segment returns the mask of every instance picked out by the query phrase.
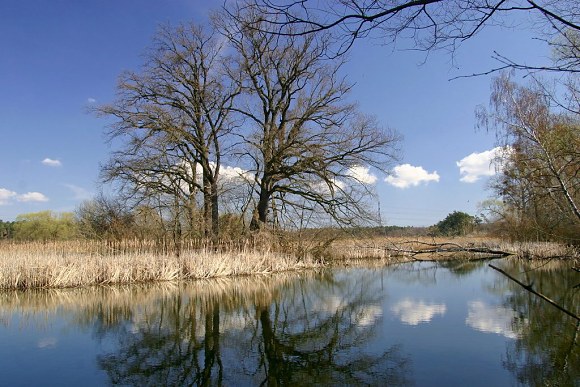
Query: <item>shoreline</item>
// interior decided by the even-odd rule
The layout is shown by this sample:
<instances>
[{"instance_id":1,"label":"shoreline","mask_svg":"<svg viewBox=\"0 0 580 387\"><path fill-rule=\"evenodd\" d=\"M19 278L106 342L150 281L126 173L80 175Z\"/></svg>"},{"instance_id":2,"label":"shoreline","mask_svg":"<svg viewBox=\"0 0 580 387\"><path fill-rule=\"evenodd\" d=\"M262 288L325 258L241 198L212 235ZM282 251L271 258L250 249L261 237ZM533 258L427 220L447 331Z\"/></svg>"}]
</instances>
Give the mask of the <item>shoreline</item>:
<instances>
[{"instance_id":1,"label":"shoreline","mask_svg":"<svg viewBox=\"0 0 580 387\"><path fill-rule=\"evenodd\" d=\"M140 250L128 242L125 251L105 248L111 247L103 242L89 241L49 242L43 243L10 242L0 243L0 291L57 288L74 288L101 285L117 285L241 276L260 275L338 266L386 265L396 263L419 261L465 261L497 258L503 255L486 254L487 250L526 259L566 259L579 260L580 255L577 248L547 242L516 244L487 239L463 238L446 242L429 239L408 241L390 238L373 238L366 240L339 240L330 244L322 251L315 248L305 251L296 247L286 246L284 254L274 248L247 247L237 248L230 247L220 251L207 247L182 250L179 255L168 253L157 253L150 248Z\"/></svg>"}]
</instances>

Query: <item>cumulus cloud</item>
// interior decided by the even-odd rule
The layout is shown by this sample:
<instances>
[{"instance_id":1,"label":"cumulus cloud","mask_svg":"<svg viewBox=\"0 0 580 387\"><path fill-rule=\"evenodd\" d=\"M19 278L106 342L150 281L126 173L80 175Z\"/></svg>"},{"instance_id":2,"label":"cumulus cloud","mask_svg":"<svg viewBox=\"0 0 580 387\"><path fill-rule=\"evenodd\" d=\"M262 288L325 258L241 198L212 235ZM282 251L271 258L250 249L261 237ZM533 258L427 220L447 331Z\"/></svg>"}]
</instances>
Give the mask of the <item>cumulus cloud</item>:
<instances>
[{"instance_id":1,"label":"cumulus cloud","mask_svg":"<svg viewBox=\"0 0 580 387\"><path fill-rule=\"evenodd\" d=\"M459 167L461 176L460 181L467 183L473 183L477 181L482 177L495 175L500 166L497 163L498 157L505 153L506 149L502 147L498 147L479 153L475 152L456 162L457 166Z\"/></svg>"},{"instance_id":2,"label":"cumulus cloud","mask_svg":"<svg viewBox=\"0 0 580 387\"><path fill-rule=\"evenodd\" d=\"M410 325L418 325L419 323L430 322L436 315L444 315L446 311L446 304L429 303L413 300L409 298L406 298L393 305L390 309L393 314L399 318L404 323Z\"/></svg>"},{"instance_id":3,"label":"cumulus cloud","mask_svg":"<svg viewBox=\"0 0 580 387\"><path fill-rule=\"evenodd\" d=\"M0 188L0 205L5 205L9 203L11 199L12 199L17 196L17 193L4 188Z\"/></svg>"},{"instance_id":4,"label":"cumulus cloud","mask_svg":"<svg viewBox=\"0 0 580 387\"><path fill-rule=\"evenodd\" d=\"M377 177L374 174L370 173L370 168L362 166L353 166L345 173L350 177L364 184L373 184L377 181Z\"/></svg>"},{"instance_id":5,"label":"cumulus cloud","mask_svg":"<svg viewBox=\"0 0 580 387\"><path fill-rule=\"evenodd\" d=\"M423 182L427 183L431 181L439 182L440 177L436 171L430 173L420 166L413 166L409 164L402 164L393 168L393 174L384 179L386 182L398 188L407 188L413 186L417 186Z\"/></svg>"},{"instance_id":6,"label":"cumulus cloud","mask_svg":"<svg viewBox=\"0 0 580 387\"><path fill-rule=\"evenodd\" d=\"M512 323L517 317L517 314L512 310L499 306L490 306L481 301L472 301L468 303L468 315L465 322L469 326L476 330L487 333L492 333L502 335L507 338L515 339L520 335L514 331Z\"/></svg>"},{"instance_id":7,"label":"cumulus cloud","mask_svg":"<svg viewBox=\"0 0 580 387\"><path fill-rule=\"evenodd\" d=\"M0 188L0 205L6 205L11 203L14 199L20 202L45 202L49 200L45 195L39 192L30 192L22 194L19 194L13 191L4 188Z\"/></svg>"},{"instance_id":8,"label":"cumulus cloud","mask_svg":"<svg viewBox=\"0 0 580 387\"><path fill-rule=\"evenodd\" d=\"M43 161L42 159L42 164L52 167L58 167L62 166L62 162L56 159L46 158Z\"/></svg>"},{"instance_id":9,"label":"cumulus cloud","mask_svg":"<svg viewBox=\"0 0 580 387\"><path fill-rule=\"evenodd\" d=\"M92 104L97 102L98 101L94 98L90 97L87 99L87 103Z\"/></svg>"},{"instance_id":10,"label":"cumulus cloud","mask_svg":"<svg viewBox=\"0 0 580 387\"><path fill-rule=\"evenodd\" d=\"M39 192L28 192L28 193L17 195L16 198L19 202L46 202L50 200L43 194Z\"/></svg>"},{"instance_id":11,"label":"cumulus cloud","mask_svg":"<svg viewBox=\"0 0 580 387\"><path fill-rule=\"evenodd\" d=\"M237 180L241 179L249 182L252 178L252 174L250 172L239 167L225 166L222 165L220 168L220 178L226 180ZM215 163L211 163L213 169L215 167Z\"/></svg>"}]
</instances>

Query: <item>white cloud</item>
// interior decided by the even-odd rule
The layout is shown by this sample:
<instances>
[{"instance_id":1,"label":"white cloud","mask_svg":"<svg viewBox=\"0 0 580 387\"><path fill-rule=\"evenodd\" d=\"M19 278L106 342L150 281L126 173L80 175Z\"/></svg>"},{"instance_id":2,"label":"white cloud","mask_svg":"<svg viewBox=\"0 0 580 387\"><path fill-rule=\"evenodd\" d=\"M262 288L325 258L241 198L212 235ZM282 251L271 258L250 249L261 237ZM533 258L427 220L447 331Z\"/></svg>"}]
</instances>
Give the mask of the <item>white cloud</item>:
<instances>
[{"instance_id":1,"label":"white cloud","mask_svg":"<svg viewBox=\"0 0 580 387\"><path fill-rule=\"evenodd\" d=\"M11 199L18 195L16 194L18 193L8 190L9 189L0 188L0 205L5 205L9 203Z\"/></svg>"},{"instance_id":2,"label":"white cloud","mask_svg":"<svg viewBox=\"0 0 580 387\"><path fill-rule=\"evenodd\" d=\"M62 166L62 162L56 159L44 158L46 159L42 160L42 164L52 167L58 167Z\"/></svg>"},{"instance_id":3,"label":"white cloud","mask_svg":"<svg viewBox=\"0 0 580 387\"><path fill-rule=\"evenodd\" d=\"M386 182L398 188L407 188L413 186L417 186L423 182L427 183L431 181L439 182L440 177L436 171L430 173L420 166L413 166L409 164L402 164L393 168L393 175L389 176L385 179Z\"/></svg>"},{"instance_id":4,"label":"white cloud","mask_svg":"<svg viewBox=\"0 0 580 387\"><path fill-rule=\"evenodd\" d=\"M359 166L352 166L346 173L347 175L363 184L373 184L377 181L377 177L371 173L369 167Z\"/></svg>"},{"instance_id":5,"label":"white cloud","mask_svg":"<svg viewBox=\"0 0 580 387\"><path fill-rule=\"evenodd\" d=\"M81 187L77 186L73 184L64 184L65 188L66 187L74 193L73 199L78 200L88 200L92 198L93 194L87 190Z\"/></svg>"},{"instance_id":6,"label":"white cloud","mask_svg":"<svg viewBox=\"0 0 580 387\"><path fill-rule=\"evenodd\" d=\"M406 298L393 305L390 309L395 316L399 317L402 322L411 325L417 325L420 323L429 322L437 315L444 315L446 311L446 304L427 303L423 301L416 301L409 298Z\"/></svg>"},{"instance_id":7,"label":"white cloud","mask_svg":"<svg viewBox=\"0 0 580 387\"><path fill-rule=\"evenodd\" d=\"M97 102L98 101L94 98L90 97L87 99L87 103L92 104Z\"/></svg>"},{"instance_id":8,"label":"white cloud","mask_svg":"<svg viewBox=\"0 0 580 387\"><path fill-rule=\"evenodd\" d=\"M468 315L465 322L469 326L481 332L499 334L505 337L514 339L518 337L518 333L514 331L512 323L517 316L515 312L500 306L495 307L487 305L481 301L472 301L468 303Z\"/></svg>"},{"instance_id":9,"label":"white cloud","mask_svg":"<svg viewBox=\"0 0 580 387\"><path fill-rule=\"evenodd\" d=\"M246 181L251 181L253 175L248 171L238 167L224 166L223 164L220 168L220 173L219 178L230 181L231 180L238 180L240 179ZM211 163L213 168L215 168L215 163Z\"/></svg>"},{"instance_id":10,"label":"white cloud","mask_svg":"<svg viewBox=\"0 0 580 387\"><path fill-rule=\"evenodd\" d=\"M460 181L467 183L473 183L477 181L482 177L495 175L498 169L497 158L506 152L504 147L497 147L490 150L478 153L474 152L457 162L456 163L460 170L460 174L461 176Z\"/></svg>"},{"instance_id":11,"label":"white cloud","mask_svg":"<svg viewBox=\"0 0 580 387\"><path fill-rule=\"evenodd\" d=\"M50 200L43 194L39 192L28 192L28 193L17 195L17 200L20 202L46 202Z\"/></svg>"}]
</instances>

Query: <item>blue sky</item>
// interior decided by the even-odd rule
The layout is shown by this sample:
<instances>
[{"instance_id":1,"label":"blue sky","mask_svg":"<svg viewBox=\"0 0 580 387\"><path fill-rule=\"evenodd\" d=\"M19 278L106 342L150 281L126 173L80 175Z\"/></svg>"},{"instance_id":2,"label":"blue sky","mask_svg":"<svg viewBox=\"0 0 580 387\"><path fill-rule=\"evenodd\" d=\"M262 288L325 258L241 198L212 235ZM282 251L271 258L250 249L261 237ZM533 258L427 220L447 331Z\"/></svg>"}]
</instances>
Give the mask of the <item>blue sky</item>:
<instances>
[{"instance_id":1,"label":"blue sky","mask_svg":"<svg viewBox=\"0 0 580 387\"><path fill-rule=\"evenodd\" d=\"M160 23L205 22L212 3L198 0L154 1L150 0L88 1L2 0L0 8L0 220L13 220L19 214L44 210L73 211L79 203L98 191L99 164L105 162L111 149L105 142L104 129L106 121L87 113L89 105L113 101L117 77L124 70L137 70L142 62L142 55ZM489 177L479 175L486 169L486 152L494 148L494 134L475 130L475 107L489 100L491 76L486 76L448 81L453 77L487 70L498 65L491 58L494 50L525 62L545 61L549 53L545 46L533 40L526 30L487 28L479 35L463 44L454 57L443 51L428 54L406 50L404 42L395 48L382 46L370 41L359 41L350 54L343 73L356 85L351 96L365 113L376 115L382 124L396 129L404 136L402 160L390 180L377 174L376 184L385 225L432 225L456 209L475 214L478 203L491 195L485 188ZM473 153L462 165L473 168L471 176L461 175L457 163Z\"/></svg>"}]
</instances>

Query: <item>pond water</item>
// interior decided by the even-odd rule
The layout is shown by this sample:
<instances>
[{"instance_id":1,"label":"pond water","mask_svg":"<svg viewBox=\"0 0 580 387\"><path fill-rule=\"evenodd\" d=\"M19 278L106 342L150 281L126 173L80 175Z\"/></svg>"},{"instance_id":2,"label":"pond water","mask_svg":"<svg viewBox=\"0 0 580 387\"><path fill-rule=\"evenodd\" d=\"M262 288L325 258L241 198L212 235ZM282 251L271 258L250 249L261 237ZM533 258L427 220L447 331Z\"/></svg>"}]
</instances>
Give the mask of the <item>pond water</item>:
<instances>
[{"instance_id":1,"label":"pond water","mask_svg":"<svg viewBox=\"0 0 580 387\"><path fill-rule=\"evenodd\" d=\"M415 263L370 268L329 269L299 273L151 285L0 293L0 386L91 385L121 384L126 385L405 385L430 386L579 385L580 371L579 325L576 321L487 266L487 261L455 263ZM494 260L495 264L577 314L580 303L580 274L554 262L525 265L515 260Z\"/></svg>"}]
</instances>

